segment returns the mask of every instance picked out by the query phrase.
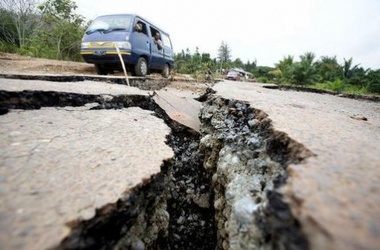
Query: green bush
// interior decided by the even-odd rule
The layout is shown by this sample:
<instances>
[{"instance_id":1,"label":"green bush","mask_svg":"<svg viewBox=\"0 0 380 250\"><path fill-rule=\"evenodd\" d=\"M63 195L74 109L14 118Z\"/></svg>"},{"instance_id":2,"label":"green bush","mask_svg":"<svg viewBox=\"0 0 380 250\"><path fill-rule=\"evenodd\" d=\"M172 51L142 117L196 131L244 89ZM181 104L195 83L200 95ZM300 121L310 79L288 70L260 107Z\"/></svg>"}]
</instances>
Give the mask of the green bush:
<instances>
[{"instance_id":1,"label":"green bush","mask_svg":"<svg viewBox=\"0 0 380 250\"><path fill-rule=\"evenodd\" d=\"M257 82L262 83L267 83L268 82L268 78L263 76L258 78L257 77Z\"/></svg>"},{"instance_id":2,"label":"green bush","mask_svg":"<svg viewBox=\"0 0 380 250\"><path fill-rule=\"evenodd\" d=\"M379 94L380 94L380 69L378 70L372 71L372 70L369 72L367 77L368 81L367 90L372 93Z\"/></svg>"},{"instance_id":3,"label":"green bush","mask_svg":"<svg viewBox=\"0 0 380 250\"><path fill-rule=\"evenodd\" d=\"M40 56L38 52L38 49L34 47L24 46L21 47L17 49L17 53L21 55L33 57L38 57Z\"/></svg>"},{"instance_id":4,"label":"green bush","mask_svg":"<svg viewBox=\"0 0 380 250\"><path fill-rule=\"evenodd\" d=\"M367 88L363 87L361 87L354 85L347 84L345 87L344 92L348 93L357 94L368 94L368 92Z\"/></svg>"},{"instance_id":5,"label":"green bush","mask_svg":"<svg viewBox=\"0 0 380 250\"><path fill-rule=\"evenodd\" d=\"M17 51L17 45L11 44L4 41L1 41L0 39L0 51L10 53L16 53Z\"/></svg>"},{"instance_id":6,"label":"green bush","mask_svg":"<svg viewBox=\"0 0 380 250\"><path fill-rule=\"evenodd\" d=\"M329 81L322 83L316 84L313 86L319 89L325 89L333 91L339 93L343 92L345 88L345 82L343 80L337 79L333 82Z\"/></svg>"}]
</instances>

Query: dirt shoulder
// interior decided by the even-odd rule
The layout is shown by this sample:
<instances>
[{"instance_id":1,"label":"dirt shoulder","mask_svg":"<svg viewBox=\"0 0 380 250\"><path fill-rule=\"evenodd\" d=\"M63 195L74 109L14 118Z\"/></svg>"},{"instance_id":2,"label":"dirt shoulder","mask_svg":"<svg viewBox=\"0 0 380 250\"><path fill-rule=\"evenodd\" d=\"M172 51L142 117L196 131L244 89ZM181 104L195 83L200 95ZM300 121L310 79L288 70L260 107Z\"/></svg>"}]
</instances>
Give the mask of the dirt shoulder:
<instances>
[{"instance_id":1,"label":"dirt shoulder","mask_svg":"<svg viewBox=\"0 0 380 250\"><path fill-rule=\"evenodd\" d=\"M50 59L36 58L15 54L0 52L0 73L23 74L50 74L71 75L75 75L79 74L84 75L97 75L94 68L93 64L89 64L84 62L79 62L55 60ZM197 83L189 75L184 75L176 74L174 77L174 81L171 82L169 86L176 89L191 91L199 93L203 93L208 86L207 84ZM156 78L161 78L161 76L157 74L152 74L151 77ZM123 76L123 73L117 72L113 76Z\"/></svg>"},{"instance_id":2,"label":"dirt shoulder","mask_svg":"<svg viewBox=\"0 0 380 250\"><path fill-rule=\"evenodd\" d=\"M79 62L64 61L47 59L40 58L36 58L14 54L0 52L0 72L25 73L32 73L65 74L96 74L93 65L85 63Z\"/></svg>"}]
</instances>

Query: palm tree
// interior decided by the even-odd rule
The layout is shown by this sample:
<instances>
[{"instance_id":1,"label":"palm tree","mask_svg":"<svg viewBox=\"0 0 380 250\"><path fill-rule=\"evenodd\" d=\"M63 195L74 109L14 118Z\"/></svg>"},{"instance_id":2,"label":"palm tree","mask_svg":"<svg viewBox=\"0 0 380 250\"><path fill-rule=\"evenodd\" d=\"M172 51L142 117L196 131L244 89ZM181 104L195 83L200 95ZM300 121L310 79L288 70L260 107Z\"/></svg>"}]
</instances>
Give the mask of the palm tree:
<instances>
[{"instance_id":1,"label":"palm tree","mask_svg":"<svg viewBox=\"0 0 380 250\"><path fill-rule=\"evenodd\" d=\"M367 80L367 73L371 70L369 69L365 69L361 67L358 66L361 64L357 64L353 66L353 60L352 58L348 59L349 60L344 59L343 70L343 79L345 83L350 85L359 87L360 88L365 88L368 83Z\"/></svg>"},{"instance_id":2,"label":"palm tree","mask_svg":"<svg viewBox=\"0 0 380 250\"><path fill-rule=\"evenodd\" d=\"M297 63L295 63L291 69L290 74L291 72L291 83L293 83L297 85L307 85L315 83L318 79L318 76L314 61L315 57L315 54L311 52L308 52L303 55L300 56L301 61Z\"/></svg>"},{"instance_id":3,"label":"palm tree","mask_svg":"<svg viewBox=\"0 0 380 250\"><path fill-rule=\"evenodd\" d=\"M310 66L313 66L315 58L316 57L314 53L312 52L306 52L305 54L300 56L301 62L303 62Z\"/></svg>"},{"instance_id":4,"label":"palm tree","mask_svg":"<svg viewBox=\"0 0 380 250\"><path fill-rule=\"evenodd\" d=\"M343 72L343 77L344 79L348 79L352 77L355 71L358 67L361 64L358 64L354 66L352 66L353 60L352 56L351 58L347 60L344 57Z\"/></svg>"},{"instance_id":5,"label":"palm tree","mask_svg":"<svg viewBox=\"0 0 380 250\"><path fill-rule=\"evenodd\" d=\"M271 74L275 75L276 78L279 79L280 82L289 82L291 78L290 76L291 76L290 72L292 67L294 63L293 58L293 56L288 55L288 56L283 58L279 63L275 64L276 68L274 71L271 71Z\"/></svg>"},{"instance_id":6,"label":"palm tree","mask_svg":"<svg viewBox=\"0 0 380 250\"><path fill-rule=\"evenodd\" d=\"M368 74L367 75L367 82L368 80L367 90L370 92L380 94L380 69L376 70L369 70Z\"/></svg>"},{"instance_id":7,"label":"palm tree","mask_svg":"<svg viewBox=\"0 0 380 250\"><path fill-rule=\"evenodd\" d=\"M336 79L340 79L343 73L342 68L338 63L336 57L337 56L332 57L324 56L322 56L320 60L315 63L315 66L318 73L320 77L320 82L332 82L336 80Z\"/></svg>"}]
</instances>

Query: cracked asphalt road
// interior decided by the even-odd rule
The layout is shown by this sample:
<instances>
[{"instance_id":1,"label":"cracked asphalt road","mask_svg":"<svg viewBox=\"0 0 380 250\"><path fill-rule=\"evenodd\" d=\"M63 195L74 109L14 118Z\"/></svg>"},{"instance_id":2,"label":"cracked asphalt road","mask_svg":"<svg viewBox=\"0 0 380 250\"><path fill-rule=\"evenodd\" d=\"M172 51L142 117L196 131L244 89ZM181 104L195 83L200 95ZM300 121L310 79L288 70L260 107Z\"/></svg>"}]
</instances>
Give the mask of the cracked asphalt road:
<instances>
[{"instance_id":1,"label":"cracked asphalt road","mask_svg":"<svg viewBox=\"0 0 380 250\"><path fill-rule=\"evenodd\" d=\"M64 108L43 108L39 110L14 110L0 118L0 136L1 140L0 161L0 195L1 199L0 212L0 235L1 249L45 249L58 243L70 230L65 224L78 218L89 219L95 214L95 208L99 208L108 203L115 203L128 188L138 185L142 179L160 171L161 160L173 157L172 149L165 144L165 137L170 131L163 121L153 116L151 112L136 108L113 110L91 110L85 107L76 108L66 107Z\"/></svg>"},{"instance_id":2,"label":"cracked asphalt road","mask_svg":"<svg viewBox=\"0 0 380 250\"><path fill-rule=\"evenodd\" d=\"M96 207L112 202L126 190L158 171L162 160L172 156L173 152L164 142L169 129L162 120L152 116L151 112L136 108L113 110L90 110L92 104L82 107L42 108L38 110L14 110L0 117L0 249L44 249L56 245L69 230L64 224L79 217L88 218L92 216ZM380 217L377 209L380 205L380 142L380 103L354 100L333 96L299 92L263 89L260 84L223 82L214 86L217 94L227 98L247 101L255 108L266 112L273 121L275 129L284 132L316 154L304 163L290 166L290 177L283 193L310 240L312 249L377 249L380 244ZM111 96L136 94L148 96L149 92L120 85L90 82L70 83L57 83L38 81L20 81L0 78L0 89L9 91L42 90ZM175 118L181 119L177 111L185 112L190 109L183 118L193 117L198 104L185 105L187 101L192 103L191 95L180 94L169 89L170 93L161 94L161 99L186 100L178 108L169 107L168 112ZM197 126L196 121L190 119L188 126ZM367 121L357 118L366 117Z\"/></svg>"},{"instance_id":3,"label":"cracked asphalt road","mask_svg":"<svg viewBox=\"0 0 380 250\"><path fill-rule=\"evenodd\" d=\"M173 151L165 142L170 130L163 120L153 116L153 112L136 108L100 110L90 110L98 104L90 103L80 107L46 107L36 110L12 110L7 114L0 117L0 249L46 249L56 245L70 232L65 223L78 219L90 219L97 209L108 203L113 203L123 196L124 192L137 185L144 179L149 179L151 175L159 172L163 160L173 157ZM20 92L24 90L47 91L100 95L107 99L121 95L136 95L147 96L152 93L123 85L87 81L81 82L65 82L31 81L0 78L0 90ZM184 110L183 107L168 111L169 115ZM170 95L177 100L186 98L172 94ZM189 116L184 112L178 119ZM189 103L196 102L190 99ZM189 98L193 97L190 93Z\"/></svg>"},{"instance_id":4,"label":"cracked asphalt road","mask_svg":"<svg viewBox=\"0 0 380 250\"><path fill-rule=\"evenodd\" d=\"M291 138L304 145L317 156L309 158L302 164L289 166L290 177L283 190L286 200L291 203L294 216L298 218L310 241L312 249L377 249L380 245L380 214L378 210L380 206L380 103L376 102L350 99L336 96L293 91L285 91L262 88L259 84L223 82L215 85L216 94L228 98L246 101L253 107L261 110L268 114L274 125L274 129L287 133ZM364 116L367 120L357 119Z\"/></svg>"}]
</instances>

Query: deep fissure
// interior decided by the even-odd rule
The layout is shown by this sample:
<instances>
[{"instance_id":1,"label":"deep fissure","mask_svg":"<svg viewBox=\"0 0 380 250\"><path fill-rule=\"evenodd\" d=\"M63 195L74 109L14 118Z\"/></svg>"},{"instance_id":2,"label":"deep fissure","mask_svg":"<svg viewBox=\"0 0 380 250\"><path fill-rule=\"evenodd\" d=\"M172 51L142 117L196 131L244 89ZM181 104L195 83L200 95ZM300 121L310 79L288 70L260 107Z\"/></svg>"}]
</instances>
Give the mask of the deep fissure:
<instances>
[{"instance_id":1,"label":"deep fissure","mask_svg":"<svg viewBox=\"0 0 380 250\"><path fill-rule=\"evenodd\" d=\"M271 121L265 113L252 107L247 103L210 96L203 106L201 113L202 132L201 147L205 154L205 160L204 167L213 173L212 180L215 199L214 205L216 211L215 215L217 226L218 249L308 249L308 243L297 220L292 216L289 206L283 200L278 188L286 183L287 175L286 167L292 163L299 163L313 154L303 146L293 140L283 133L274 130Z\"/></svg>"},{"instance_id":2,"label":"deep fissure","mask_svg":"<svg viewBox=\"0 0 380 250\"><path fill-rule=\"evenodd\" d=\"M267 249L308 249L308 243L297 220L292 216L289 206L285 203L277 189L286 183L287 175L286 168L289 164L300 162L313 154L283 133L273 130L270 120L264 112L255 109L243 102L213 97L211 90L202 100L204 104L200 117L202 125L200 134L170 119L162 109L148 96L107 96L35 91L12 92L0 91L0 109L4 115L11 109L36 109L49 106L81 106L88 103L99 103L94 109L107 109L135 107L154 111L157 116L163 119L172 131L166 141L174 149L175 157L163 163L160 172L131 190L125 197L121 197L115 204L109 204L97 210L95 217L89 220L71 222L72 233L60 243L57 249L109 249L113 248L130 249L235 249L263 247Z\"/></svg>"}]
</instances>

